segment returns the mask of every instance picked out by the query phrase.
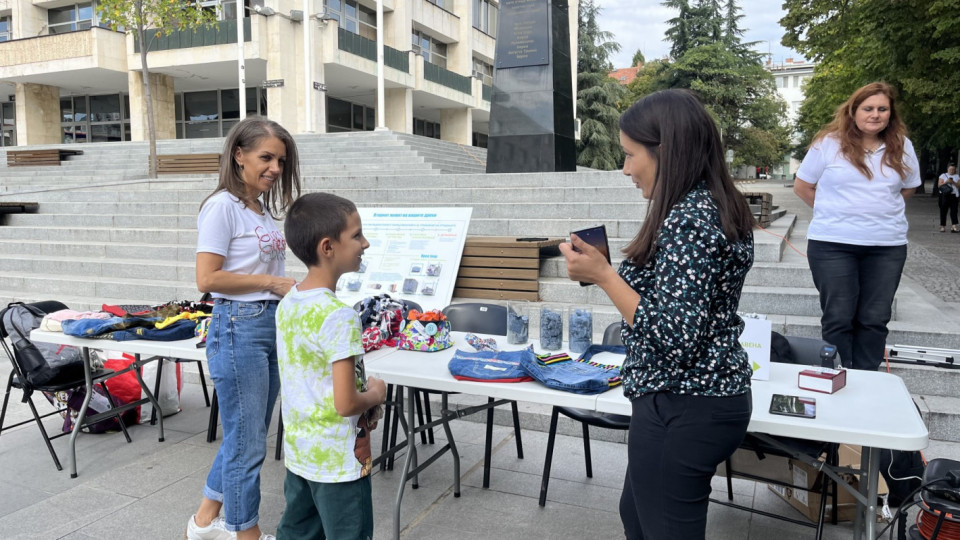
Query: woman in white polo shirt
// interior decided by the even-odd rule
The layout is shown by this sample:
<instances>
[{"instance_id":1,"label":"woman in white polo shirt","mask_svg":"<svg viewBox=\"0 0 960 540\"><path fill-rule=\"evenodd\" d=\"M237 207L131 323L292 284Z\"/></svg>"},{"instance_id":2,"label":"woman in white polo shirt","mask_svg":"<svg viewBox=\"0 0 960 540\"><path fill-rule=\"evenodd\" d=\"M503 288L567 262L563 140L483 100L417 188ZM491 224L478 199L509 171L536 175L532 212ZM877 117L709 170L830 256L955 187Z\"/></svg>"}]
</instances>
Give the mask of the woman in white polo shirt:
<instances>
[{"instance_id":1,"label":"woman in white polo shirt","mask_svg":"<svg viewBox=\"0 0 960 540\"><path fill-rule=\"evenodd\" d=\"M820 296L823 339L837 346L843 366L876 371L882 361L894 297L906 258L908 223L905 214L905 202L920 184L919 165L912 143L906 136L906 127L896 112L894 90L889 84L878 82L861 87L837 109L833 121L821 130L815 138L797 173L794 192L814 210L814 216L808 230L808 261Z\"/></svg>"}]
</instances>

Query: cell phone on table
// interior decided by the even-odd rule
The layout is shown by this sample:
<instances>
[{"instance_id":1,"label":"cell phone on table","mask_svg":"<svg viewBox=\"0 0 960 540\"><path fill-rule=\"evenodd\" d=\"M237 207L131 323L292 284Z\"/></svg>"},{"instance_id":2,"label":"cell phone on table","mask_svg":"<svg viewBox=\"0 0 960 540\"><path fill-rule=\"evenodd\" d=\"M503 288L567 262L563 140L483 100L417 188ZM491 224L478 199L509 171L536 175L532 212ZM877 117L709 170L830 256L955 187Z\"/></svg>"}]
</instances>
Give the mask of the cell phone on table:
<instances>
[{"instance_id":1,"label":"cell phone on table","mask_svg":"<svg viewBox=\"0 0 960 540\"><path fill-rule=\"evenodd\" d=\"M609 245L605 225L599 225L599 226L587 228L571 232L581 239L599 250L605 257L608 263L611 264ZM585 286L592 285L590 283L580 281L580 285ZM575 251L579 252L580 250L574 247Z\"/></svg>"},{"instance_id":2,"label":"cell phone on table","mask_svg":"<svg viewBox=\"0 0 960 540\"><path fill-rule=\"evenodd\" d=\"M809 418L816 418L816 402L815 398L778 394L773 394L769 412L773 414Z\"/></svg>"}]
</instances>

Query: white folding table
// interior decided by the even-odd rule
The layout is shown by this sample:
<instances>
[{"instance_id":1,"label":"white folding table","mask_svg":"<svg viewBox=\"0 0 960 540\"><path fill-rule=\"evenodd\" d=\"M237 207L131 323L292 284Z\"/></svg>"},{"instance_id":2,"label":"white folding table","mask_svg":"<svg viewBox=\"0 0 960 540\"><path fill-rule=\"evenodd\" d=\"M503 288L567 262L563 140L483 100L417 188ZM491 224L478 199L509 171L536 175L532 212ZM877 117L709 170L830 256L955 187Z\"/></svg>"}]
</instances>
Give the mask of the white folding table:
<instances>
[{"instance_id":1,"label":"white folding table","mask_svg":"<svg viewBox=\"0 0 960 540\"><path fill-rule=\"evenodd\" d=\"M83 361L86 394L80 410L75 425L80 426L84 420L93 391L92 374L89 351L91 348L115 351L134 355L134 360L130 369L134 374L146 398L118 407L122 409L131 408L150 402L157 411L161 410L153 393L141 376L140 369L144 364L159 357L199 360L205 360L205 348L197 348L198 338L169 342L142 340L117 341L106 339L80 338L57 332L50 332L34 329L29 336L32 341L74 346L80 348ZM80 429L74 429L70 436L69 466L71 478L77 477L77 470L75 445ZM163 415L157 414L159 425L159 441L164 442Z\"/></svg>"},{"instance_id":2,"label":"white folding table","mask_svg":"<svg viewBox=\"0 0 960 540\"><path fill-rule=\"evenodd\" d=\"M818 461L828 475L853 493L858 502L858 511L855 523L855 539L864 533L871 539L875 536L875 518L880 449L921 450L928 445L928 432L902 380L896 376L881 372L848 371L846 388L833 395L798 390L797 374L808 366L771 364L770 381L752 381L753 411L748 430L760 436L782 436L863 446L861 469L832 470ZM598 395L581 395L550 389L537 382L515 383L489 383L455 380L446 366L457 348L469 349L463 333L453 331L454 347L432 353L392 350L381 350L366 357L366 372L393 384L441 392L456 392L557 406L566 406L625 415L632 414L630 402L624 397L620 387ZM771 396L776 393L794 395L814 395L817 399L817 419L809 419L772 415L768 412ZM417 467L416 444L410 443L400 480L394 512L394 537L400 538L400 508L405 484L421 470L438 456ZM459 456L446 424L454 415L443 418L454 460L454 494L459 496ZM414 441L415 432L413 391L407 391L407 441ZM840 478L840 471L860 474L859 493ZM604 353L593 360L603 363L612 363L623 356ZM519 348L507 344L504 336L482 336L495 338L502 349ZM777 445L776 440L768 437L767 441Z\"/></svg>"}]
</instances>

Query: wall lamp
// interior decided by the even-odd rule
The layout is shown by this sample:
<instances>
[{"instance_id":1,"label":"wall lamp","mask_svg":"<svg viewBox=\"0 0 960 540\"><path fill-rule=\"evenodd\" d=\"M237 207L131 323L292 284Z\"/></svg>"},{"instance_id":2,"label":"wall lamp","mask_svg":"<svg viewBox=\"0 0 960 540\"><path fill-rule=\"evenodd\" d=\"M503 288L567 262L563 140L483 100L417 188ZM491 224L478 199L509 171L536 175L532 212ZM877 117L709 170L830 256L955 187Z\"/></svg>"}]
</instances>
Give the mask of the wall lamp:
<instances>
[{"instance_id":1,"label":"wall lamp","mask_svg":"<svg viewBox=\"0 0 960 540\"><path fill-rule=\"evenodd\" d=\"M303 22L303 10L291 10L289 16L283 13L279 13L271 7L267 6L256 5L253 9L255 12L266 17L277 15L293 22Z\"/></svg>"}]
</instances>

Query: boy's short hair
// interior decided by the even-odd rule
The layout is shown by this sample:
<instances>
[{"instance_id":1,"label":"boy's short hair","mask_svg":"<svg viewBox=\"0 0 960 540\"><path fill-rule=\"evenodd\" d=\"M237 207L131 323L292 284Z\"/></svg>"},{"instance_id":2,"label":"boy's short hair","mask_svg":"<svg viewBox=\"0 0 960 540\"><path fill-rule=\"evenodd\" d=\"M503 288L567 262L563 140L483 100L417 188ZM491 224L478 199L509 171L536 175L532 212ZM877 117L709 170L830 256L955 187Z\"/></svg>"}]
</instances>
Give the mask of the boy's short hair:
<instances>
[{"instance_id":1,"label":"boy's short hair","mask_svg":"<svg viewBox=\"0 0 960 540\"><path fill-rule=\"evenodd\" d=\"M309 267L318 265L317 247L322 239L327 238L338 240L339 236L346 226L348 217L357 211L355 204L347 199L328 193L311 193L299 197L291 206L287 213L284 228L286 243L297 258Z\"/></svg>"}]
</instances>

